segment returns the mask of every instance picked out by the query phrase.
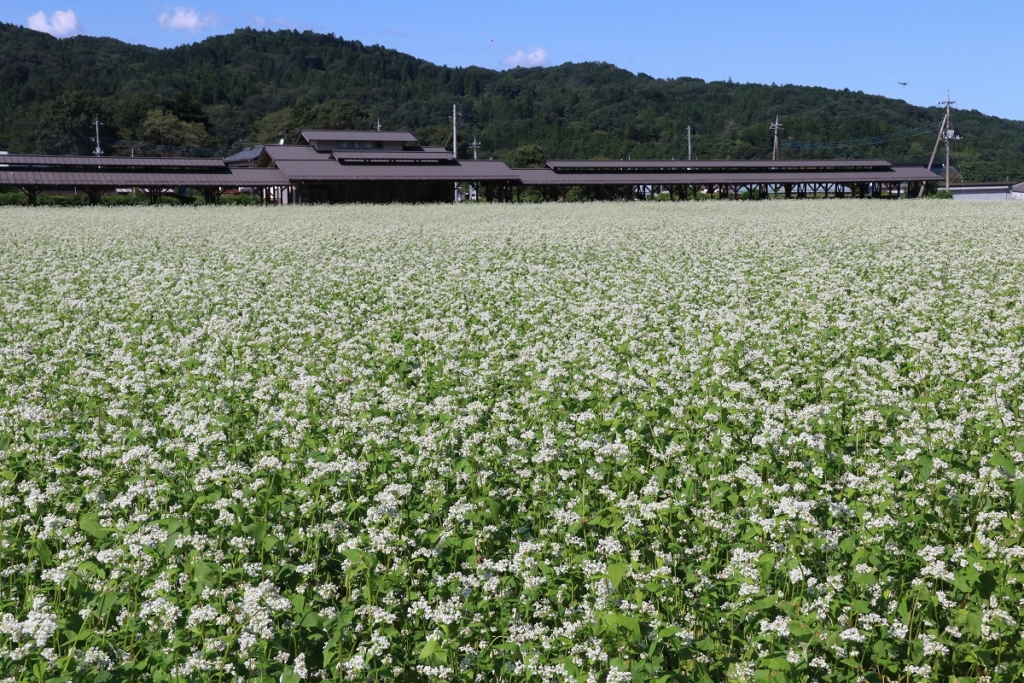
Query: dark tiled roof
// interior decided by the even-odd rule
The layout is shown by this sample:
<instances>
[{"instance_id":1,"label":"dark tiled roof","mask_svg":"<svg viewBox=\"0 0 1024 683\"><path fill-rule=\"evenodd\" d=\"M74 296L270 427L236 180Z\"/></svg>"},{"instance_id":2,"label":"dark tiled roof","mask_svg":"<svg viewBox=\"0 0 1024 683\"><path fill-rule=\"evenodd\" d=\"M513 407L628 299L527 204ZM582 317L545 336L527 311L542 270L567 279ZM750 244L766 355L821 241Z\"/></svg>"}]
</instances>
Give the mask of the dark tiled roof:
<instances>
[{"instance_id":1,"label":"dark tiled roof","mask_svg":"<svg viewBox=\"0 0 1024 683\"><path fill-rule=\"evenodd\" d=\"M229 165L234 163L253 162L260 157L264 148L264 145L258 145L252 148L243 150L235 154L225 158L224 162Z\"/></svg>"},{"instance_id":2,"label":"dark tiled roof","mask_svg":"<svg viewBox=\"0 0 1024 683\"><path fill-rule=\"evenodd\" d=\"M449 164L340 164L335 162L297 161L282 161L276 164L284 175L294 182L380 181L457 181L502 180L514 183L520 176L500 161L467 161Z\"/></svg>"},{"instance_id":3,"label":"dark tiled roof","mask_svg":"<svg viewBox=\"0 0 1024 683\"><path fill-rule=\"evenodd\" d=\"M79 167L87 169L123 168L224 168L224 162L220 159L161 157L124 157L36 155L10 154L0 156L0 162L9 166L24 166Z\"/></svg>"},{"instance_id":4,"label":"dark tiled roof","mask_svg":"<svg viewBox=\"0 0 1024 683\"><path fill-rule=\"evenodd\" d=\"M891 168L855 171L837 170L807 171L758 171L754 169L742 172L710 172L706 171L677 173L658 172L654 173L635 172L619 173L559 173L549 169L515 169L524 185L709 185L727 184L732 185L833 183L935 181L940 180L939 176L922 168L909 167Z\"/></svg>"},{"instance_id":5,"label":"dark tiled roof","mask_svg":"<svg viewBox=\"0 0 1024 683\"><path fill-rule=\"evenodd\" d=\"M347 141L396 142L416 144L417 140L411 133L405 132L383 131L356 131L334 130L303 130L300 135L308 142L319 141Z\"/></svg>"},{"instance_id":6,"label":"dark tiled roof","mask_svg":"<svg viewBox=\"0 0 1024 683\"><path fill-rule=\"evenodd\" d=\"M546 165L553 170L618 170L624 172L632 170L653 170L660 169L681 171L711 169L818 169L837 169L889 168L892 164L883 160L696 160L692 161L682 160L549 160Z\"/></svg>"},{"instance_id":7,"label":"dark tiled roof","mask_svg":"<svg viewBox=\"0 0 1024 683\"><path fill-rule=\"evenodd\" d=\"M378 150L349 150L337 150L332 153L332 157L343 162L376 161L412 162L423 161L449 161L453 159L452 154L444 151L440 152L415 150L392 151Z\"/></svg>"},{"instance_id":8,"label":"dark tiled roof","mask_svg":"<svg viewBox=\"0 0 1024 683\"><path fill-rule=\"evenodd\" d=\"M953 189L970 189L997 188L1005 190L1011 190L1013 185L1011 182L976 182L962 183L952 183L950 187Z\"/></svg>"},{"instance_id":9,"label":"dark tiled roof","mask_svg":"<svg viewBox=\"0 0 1024 683\"><path fill-rule=\"evenodd\" d=\"M217 173L198 173L121 171L44 170L0 168L0 185L54 187L168 187L177 186L200 187L220 187L285 186L289 181L276 169L232 169Z\"/></svg>"},{"instance_id":10,"label":"dark tiled roof","mask_svg":"<svg viewBox=\"0 0 1024 683\"><path fill-rule=\"evenodd\" d=\"M285 160L330 160L330 152L319 152L311 147L306 145L289 145L285 146L269 145L264 147L264 155L274 161Z\"/></svg>"}]
</instances>

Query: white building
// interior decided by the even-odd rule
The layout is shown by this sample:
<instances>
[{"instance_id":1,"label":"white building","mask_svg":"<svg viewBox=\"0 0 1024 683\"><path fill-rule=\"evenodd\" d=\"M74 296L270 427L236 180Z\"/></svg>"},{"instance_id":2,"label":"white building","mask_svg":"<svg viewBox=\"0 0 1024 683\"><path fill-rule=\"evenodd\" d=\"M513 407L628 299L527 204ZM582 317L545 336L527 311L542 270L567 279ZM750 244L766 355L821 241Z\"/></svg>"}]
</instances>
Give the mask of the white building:
<instances>
[{"instance_id":1,"label":"white building","mask_svg":"<svg viewBox=\"0 0 1024 683\"><path fill-rule=\"evenodd\" d=\"M1006 201L1011 199L1014 193L1013 183L1003 182L1001 183L961 183L950 186L950 190L953 195L953 199L957 201Z\"/></svg>"}]
</instances>

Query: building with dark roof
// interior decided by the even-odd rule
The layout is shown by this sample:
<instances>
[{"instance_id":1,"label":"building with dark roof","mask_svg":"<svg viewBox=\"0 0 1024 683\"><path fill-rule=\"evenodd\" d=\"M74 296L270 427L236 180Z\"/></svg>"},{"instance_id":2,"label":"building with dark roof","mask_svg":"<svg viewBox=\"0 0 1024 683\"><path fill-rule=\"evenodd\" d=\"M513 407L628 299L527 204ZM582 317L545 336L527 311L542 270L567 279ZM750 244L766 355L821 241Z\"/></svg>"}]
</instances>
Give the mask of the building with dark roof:
<instances>
[{"instance_id":1,"label":"building with dark roof","mask_svg":"<svg viewBox=\"0 0 1024 683\"><path fill-rule=\"evenodd\" d=\"M309 145L265 146L256 167L278 170L289 182L290 200L299 203L347 203L356 202L379 203L433 203L455 201L456 183L468 183L492 198L504 199L511 198L510 188L520 183L519 175L500 161L477 161L459 160L442 148L421 146L412 134L374 131L302 131L302 137Z\"/></svg>"},{"instance_id":2,"label":"building with dark roof","mask_svg":"<svg viewBox=\"0 0 1024 683\"><path fill-rule=\"evenodd\" d=\"M895 165L883 160L618 160L552 160L536 169L511 169L500 161L459 160L443 148L420 145L414 136L407 132L308 130L300 133L305 145L261 145L224 159L69 157L38 155L4 155L0 160L0 185L24 190L33 204L39 192L81 189L96 203L102 193L118 188L139 188L157 202L164 194L188 201L188 190L200 191L209 202L216 202L223 191L245 187L258 192L264 200L282 203L331 203L452 202L460 187L470 188L470 195L490 201L511 201L530 188L546 200L586 197L597 199L635 199L667 194L672 199L762 197L882 197L913 196L922 183L934 185L941 177L918 165Z\"/></svg>"},{"instance_id":3,"label":"building with dark roof","mask_svg":"<svg viewBox=\"0 0 1024 683\"><path fill-rule=\"evenodd\" d=\"M210 203L215 203L226 189L250 188L267 193L271 190L286 187L289 181L274 169L229 168L222 159L69 156L5 154L0 171L0 186L24 190L31 204L35 204L39 193L49 191L65 192L81 190L88 196L90 203L98 203L102 194L124 188L133 188L144 192L154 204L163 196L170 196L185 202L193 200L186 190L195 189Z\"/></svg>"},{"instance_id":4,"label":"building with dark roof","mask_svg":"<svg viewBox=\"0 0 1024 683\"><path fill-rule=\"evenodd\" d=\"M665 192L673 199L684 199L706 196L737 198L741 196L822 197L865 197L900 196L913 184L939 181L937 175L921 167L893 165L883 160L714 160L704 161L668 160L585 161L577 160L551 160L541 169L518 169L522 185L540 188L544 199L564 198L568 188L588 188L598 198L641 198Z\"/></svg>"}]
</instances>

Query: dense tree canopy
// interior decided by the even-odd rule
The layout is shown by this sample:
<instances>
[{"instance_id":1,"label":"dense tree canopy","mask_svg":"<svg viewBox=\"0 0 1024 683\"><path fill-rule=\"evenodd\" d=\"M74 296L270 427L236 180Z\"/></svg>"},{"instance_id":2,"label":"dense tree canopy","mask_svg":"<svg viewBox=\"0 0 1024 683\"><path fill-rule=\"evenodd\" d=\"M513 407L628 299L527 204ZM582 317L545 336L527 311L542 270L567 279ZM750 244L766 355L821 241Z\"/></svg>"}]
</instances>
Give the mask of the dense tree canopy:
<instances>
[{"instance_id":1,"label":"dense tree canopy","mask_svg":"<svg viewBox=\"0 0 1024 683\"><path fill-rule=\"evenodd\" d=\"M153 146L146 122L158 108L186 124L198 124L210 137L190 153L229 153L251 144L295 139L302 127L371 127L379 120L384 128L411 130L426 144L449 144L451 104L460 108L459 157L469 156L468 142L475 136L482 145L481 156L511 159L517 148L537 144L549 158L684 158L687 152L686 126L693 126L693 154L698 158L770 158L770 123L780 115L787 140L829 142L876 139L926 127L938 129L942 111L857 92L806 87L710 82L690 78L656 79L598 62L504 71L438 66L389 49L311 32L240 30L190 45L165 50L82 36L62 40L5 23L0 28L0 150L60 152L90 150L94 145L82 122L99 114L106 125L100 132L106 150L134 145L164 154L171 145ZM953 123L964 139L954 144L954 161L967 180L1024 179L1024 123L957 109ZM895 162L928 160L935 135L921 134L878 143L815 149L782 148L789 157L881 157Z\"/></svg>"}]
</instances>

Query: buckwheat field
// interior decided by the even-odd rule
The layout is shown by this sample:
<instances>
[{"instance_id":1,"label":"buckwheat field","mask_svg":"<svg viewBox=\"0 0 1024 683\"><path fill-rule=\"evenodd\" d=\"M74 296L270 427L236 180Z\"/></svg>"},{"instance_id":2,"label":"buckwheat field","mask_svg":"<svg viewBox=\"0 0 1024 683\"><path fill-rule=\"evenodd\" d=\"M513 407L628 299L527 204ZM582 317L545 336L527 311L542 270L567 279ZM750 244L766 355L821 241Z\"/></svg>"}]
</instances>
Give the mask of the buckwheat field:
<instances>
[{"instance_id":1,"label":"buckwheat field","mask_svg":"<svg viewBox=\"0 0 1024 683\"><path fill-rule=\"evenodd\" d=\"M626 681L1015 681L1024 675L1024 517L1024 428L1021 411L1024 346L1024 204L830 201L604 205L97 209L4 209L0 214L0 681L538 681L620 683Z\"/></svg>"}]
</instances>

